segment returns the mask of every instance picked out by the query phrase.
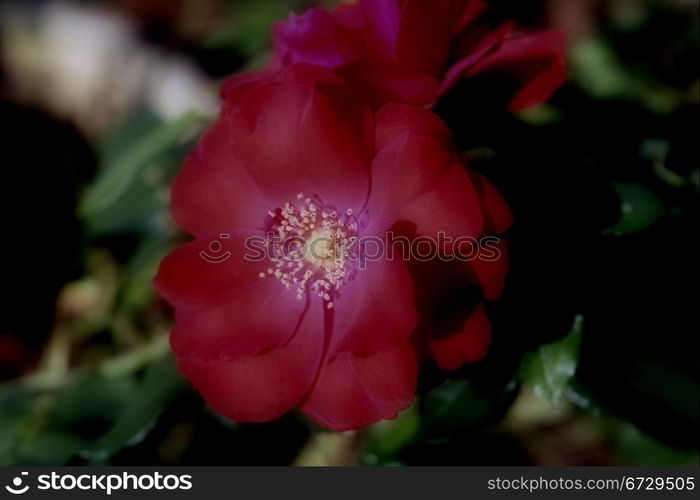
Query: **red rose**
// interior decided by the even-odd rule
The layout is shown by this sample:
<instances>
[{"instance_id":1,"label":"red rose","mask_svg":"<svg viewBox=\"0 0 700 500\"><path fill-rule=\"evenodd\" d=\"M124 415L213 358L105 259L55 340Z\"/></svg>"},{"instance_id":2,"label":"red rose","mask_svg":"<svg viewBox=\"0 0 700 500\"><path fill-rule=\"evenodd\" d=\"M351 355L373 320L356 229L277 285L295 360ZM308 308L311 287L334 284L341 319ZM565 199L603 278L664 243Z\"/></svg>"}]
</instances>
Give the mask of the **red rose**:
<instances>
[{"instance_id":1,"label":"red rose","mask_svg":"<svg viewBox=\"0 0 700 500\"><path fill-rule=\"evenodd\" d=\"M508 108L513 111L523 109L542 103L564 82L566 69L563 53L564 33L555 29L526 34L513 34L513 23L508 22L494 28L483 15L487 5L481 0L360 0L355 4L343 4L331 13L315 8L274 26L275 56L270 69L274 70L295 63L305 62L329 68L360 89L375 106L394 101L429 107L461 79L488 73L504 74L511 78L517 88Z\"/></svg>"},{"instance_id":2,"label":"red rose","mask_svg":"<svg viewBox=\"0 0 700 500\"><path fill-rule=\"evenodd\" d=\"M362 247L347 253L337 251L359 240L385 241L390 229L401 226L410 228L399 233L434 237L479 237L486 231L506 229L511 217L501 197L477 173L467 171L450 144L450 131L429 110L393 103L375 112L341 78L321 68L300 64L230 89L219 120L206 131L175 180L171 191L174 220L196 238L164 258L154 282L158 290L175 308L175 326L170 339L181 370L215 410L237 421L269 421L296 407L323 426L337 430L354 429L396 415L413 399L417 373L416 332L431 330L418 308L431 306L419 289L421 276L400 257L372 256ZM456 328L437 327L423 339L443 366L454 367L484 355L488 340L488 322L479 307ZM458 275L477 284L487 297L497 296L504 265L463 263Z\"/></svg>"}]
</instances>

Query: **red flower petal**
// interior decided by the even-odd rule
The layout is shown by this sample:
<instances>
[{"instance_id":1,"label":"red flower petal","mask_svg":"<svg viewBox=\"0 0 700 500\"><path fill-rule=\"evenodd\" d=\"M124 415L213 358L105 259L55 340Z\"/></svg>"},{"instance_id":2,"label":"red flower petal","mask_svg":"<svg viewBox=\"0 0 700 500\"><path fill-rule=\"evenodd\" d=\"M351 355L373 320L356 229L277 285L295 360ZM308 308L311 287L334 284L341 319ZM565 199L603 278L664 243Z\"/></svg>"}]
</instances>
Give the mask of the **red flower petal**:
<instances>
[{"instance_id":1,"label":"red flower petal","mask_svg":"<svg viewBox=\"0 0 700 500\"><path fill-rule=\"evenodd\" d=\"M367 357L359 357L347 352L340 354L321 368L316 384L301 408L304 413L322 426L338 431L357 429L380 420L395 418L400 411L408 407L414 397L417 371L417 364L414 351L410 346L406 345L394 349L375 353Z\"/></svg>"},{"instance_id":2,"label":"red flower petal","mask_svg":"<svg viewBox=\"0 0 700 500\"><path fill-rule=\"evenodd\" d=\"M399 255L388 261L384 255L380 260L367 261L365 269L359 270L356 277L341 288L338 296L334 303L334 313L333 332L329 349L329 356L334 356L340 352L349 351L363 356L404 343L410 335L416 324L413 287L409 274Z\"/></svg>"},{"instance_id":3,"label":"red flower petal","mask_svg":"<svg viewBox=\"0 0 700 500\"><path fill-rule=\"evenodd\" d=\"M464 364L481 360L487 354L491 338L491 328L483 306L479 305L465 322L461 330L457 333L444 338L435 339L430 341L430 347L436 362L443 369L460 369Z\"/></svg>"},{"instance_id":4,"label":"red flower petal","mask_svg":"<svg viewBox=\"0 0 700 500\"><path fill-rule=\"evenodd\" d=\"M445 68L450 50L451 40L451 31L454 20L452 9L454 0L433 0L429 2L422 0L406 0L401 13L400 26L397 34L396 53L397 59L404 68L432 75L438 78Z\"/></svg>"},{"instance_id":5,"label":"red flower petal","mask_svg":"<svg viewBox=\"0 0 700 500\"><path fill-rule=\"evenodd\" d=\"M257 354L266 349L280 346L287 342L294 332L305 308L305 303L299 300L276 279L272 276L262 279L256 276L251 276L245 288L221 305L201 310L191 310L181 307L176 310L175 323L170 340L173 352L188 355L193 355L206 360L218 359L224 356L240 356Z\"/></svg>"},{"instance_id":6,"label":"red flower petal","mask_svg":"<svg viewBox=\"0 0 700 500\"><path fill-rule=\"evenodd\" d=\"M388 61L396 61L396 52L397 38L401 14L401 6L399 0L388 0L384 1L370 0L360 0L359 5L362 11L364 18L365 35L370 49L384 59Z\"/></svg>"},{"instance_id":7,"label":"red flower petal","mask_svg":"<svg viewBox=\"0 0 700 500\"><path fill-rule=\"evenodd\" d=\"M354 87L359 90L373 107L378 108L387 103L395 101L422 106L433 101L439 87L439 82L434 76L404 68L395 63L380 58L375 55L369 55L364 57L354 59L337 68L335 72Z\"/></svg>"},{"instance_id":8,"label":"red flower petal","mask_svg":"<svg viewBox=\"0 0 700 500\"><path fill-rule=\"evenodd\" d=\"M454 18L458 21L453 25L452 34L455 35L473 21L489 7L483 0L456 0L454 3Z\"/></svg>"},{"instance_id":9,"label":"red flower petal","mask_svg":"<svg viewBox=\"0 0 700 500\"><path fill-rule=\"evenodd\" d=\"M471 28L457 41L456 46L457 61L449 67L442 80L439 91L439 95L443 95L448 91L461 79L465 76L473 66L483 58L486 54L499 48L512 28L513 23L505 23L498 28L493 30L484 30L480 27L474 28L478 30L475 34Z\"/></svg>"},{"instance_id":10,"label":"red flower petal","mask_svg":"<svg viewBox=\"0 0 700 500\"><path fill-rule=\"evenodd\" d=\"M483 235L495 235L504 233L510 228L513 222L512 213L507 203L501 194L484 176L473 170L467 168L467 172L476 191L481 205L484 221Z\"/></svg>"},{"instance_id":11,"label":"red flower petal","mask_svg":"<svg viewBox=\"0 0 700 500\"><path fill-rule=\"evenodd\" d=\"M500 49L482 59L467 73L469 77L485 73L498 73L507 75L517 82L517 92L510 102L508 110L515 111L525 109L540 104L546 100L564 83L566 76L566 64L563 54L563 45L567 33L557 30L549 30L536 33L516 36L506 39Z\"/></svg>"},{"instance_id":12,"label":"red flower petal","mask_svg":"<svg viewBox=\"0 0 700 500\"><path fill-rule=\"evenodd\" d=\"M229 233L227 238L217 235L210 238L203 238L178 247L162 260L153 283L158 292L171 304L177 308L188 313L206 310L212 311L223 306L235 308L236 304L247 306L242 310L249 314L258 311L265 314L269 311L267 303L277 308L276 314L290 320L291 325L295 325L304 305L274 277L260 278L260 273L265 273L268 267L274 267L269 260L246 260L246 253L251 252L246 248L245 238L252 235L247 232ZM259 305L255 308L250 308L257 298Z\"/></svg>"},{"instance_id":13,"label":"red flower petal","mask_svg":"<svg viewBox=\"0 0 700 500\"><path fill-rule=\"evenodd\" d=\"M466 236L479 237L483 224L480 204L476 193L461 164L454 163L455 153L449 140L451 135L449 130L432 112L405 105L389 104L377 112L377 130L376 147L379 151L372 168L373 189L367 209L376 230L385 230L398 221L407 221L416 225L417 234L437 239L440 232L453 238Z\"/></svg>"},{"instance_id":14,"label":"red flower petal","mask_svg":"<svg viewBox=\"0 0 700 500\"><path fill-rule=\"evenodd\" d=\"M373 193L370 205L375 210L371 214L372 218L381 213L378 208L390 211L402 211L406 208L401 205L427 191L432 190L452 165L456 153L441 140L437 140L432 137L406 130L378 153L372 166Z\"/></svg>"},{"instance_id":15,"label":"red flower petal","mask_svg":"<svg viewBox=\"0 0 700 500\"><path fill-rule=\"evenodd\" d=\"M401 219L409 221L415 224L417 234L430 237L437 242L441 232L445 236L455 239L463 237L470 237L477 238L482 234L483 222L483 216L478 198L474 187L465 174L464 167L461 163L454 163L440 178L438 183L432 189L417 197L403 210Z\"/></svg>"},{"instance_id":16,"label":"red flower petal","mask_svg":"<svg viewBox=\"0 0 700 500\"><path fill-rule=\"evenodd\" d=\"M406 122L406 128L382 149L378 153L372 166L372 191L367 209L376 233L381 234L399 220L415 221L406 218L405 213L413 210L409 205L414 203L414 199L435 188L439 183L442 176L449 170L455 154L442 137L437 138L410 131ZM382 127L378 127L378 142L384 142L394 131L399 132L400 128L394 127L387 133L381 134Z\"/></svg>"},{"instance_id":17,"label":"red flower petal","mask_svg":"<svg viewBox=\"0 0 700 500\"><path fill-rule=\"evenodd\" d=\"M267 211L274 205L261 191L243 163L236 159L236 144L230 140L231 132L228 119L221 118L204 133L197 147L188 157L173 182L171 193L171 203L173 216L178 225L194 235L201 235L225 233L240 228L262 228Z\"/></svg>"},{"instance_id":18,"label":"red flower petal","mask_svg":"<svg viewBox=\"0 0 700 500\"><path fill-rule=\"evenodd\" d=\"M509 267L507 240L503 239L497 242L490 242L488 251L482 248L480 258L469 261L469 265L481 287L482 295L488 300L494 301L500 298L503 291L504 283ZM486 259L487 252L489 255Z\"/></svg>"},{"instance_id":19,"label":"red flower petal","mask_svg":"<svg viewBox=\"0 0 700 500\"><path fill-rule=\"evenodd\" d=\"M372 170L373 188L367 209L376 230L385 230L398 221L407 221L416 225L417 234L437 240L440 232L452 238L467 236L476 237L480 236L483 224L480 204L473 186L466 174L462 165L454 162L454 153L441 140L407 131L384 148L375 159Z\"/></svg>"},{"instance_id":20,"label":"red flower petal","mask_svg":"<svg viewBox=\"0 0 700 500\"><path fill-rule=\"evenodd\" d=\"M407 131L431 137L443 143L447 146L452 136L452 132L443 121L435 113L419 107L396 103L390 103L378 110L376 116L376 124L375 147L376 151L380 151L389 144Z\"/></svg>"},{"instance_id":21,"label":"red flower petal","mask_svg":"<svg viewBox=\"0 0 700 500\"><path fill-rule=\"evenodd\" d=\"M309 390L317 374L323 347L323 323L321 306L317 303L305 314L294 337L286 345L252 356L246 356L229 359L225 358L215 361L207 361L195 356L185 355L178 357L178 365L184 376L191 381L212 408L223 415L239 422L257 422L274 420L295 407Z\"/></svg>"},{"instance_id":22,"label":"red flower petal","mask_svg":"<svg viewBox=\"0 0 700 500\"><path fill-rule=\"evenodd\" d=\"M324 10L317 8L313 8L298 16L291 14L288 21L278 22L273 25L273 36L275 43L276 55L284 66L301 62L309 63L331 68L338 65L355 56L357 52L354 46L354 41L337 23L333 16Z\"/></svg>"},{"instance_id":23,"label":"red flower petal","mask_svg":"<svg viewBox=\"0 0 700 500\"><path fill-rule=\"evenodd\" d=\"M260 86L250 92L238 103L229 106L230 118L236 121L232 128L236 132L232 138L237 150L237 157L245 161L251 175L268 196L282 203L293 200L300 191L308 195L315 194L326 200L331 200L343 208L359 209L366 198L368 187L368 167L372 152L374 122L370 109L345 84L310 84L269 83Z\"/></svg>"},{"instance_id":24,"label":"red flower petal","mask_svg":"<svg viewBox=\"0 0 700 500\"><path fill-rule=\"evenodd\" d=\"M226 80L220 87L219 92L222 98L228 100L233 100L237 102L240 98L240 95L244 95L257 85L261 81L270 79L275 74L268 70L235 74Z\"/></svg>"},{"instance_id":25,"label":"red flower petal","mask_svg":"<svg viewBox=\"0 0 700 500\"><path fill-rule=\"evenodd\" d=\"M533 34L506 38L515 23L507 22L495 28L482 14L488 8L484 0L360 0L359 4L338 6L330 15L317 8L275 26L276 51L270 69L279 69L292 63L309 62L333 70L362 93L376 109L389 102L402 102L419 106L431 106L461 78L475 76L485 72L506 74L517 83L516 93L509 106L513 110L523 109L543 102L564 82L565 66L562 50L563 33L555 31L544 31Z\"/></svg>"},{"instance_id":26,"label":"red flower petal","mask_svg":"<svg viewBox=\"0 0 700 500\"><path fill-rule=\"evenodd\" d=\"M357 4L340 3L332 12L332 14L339 26L347 32L352 33L360 37L364 40L364 34L362 30L364 29L364 15L359 5Z\"/></svg>"}]
</instances>

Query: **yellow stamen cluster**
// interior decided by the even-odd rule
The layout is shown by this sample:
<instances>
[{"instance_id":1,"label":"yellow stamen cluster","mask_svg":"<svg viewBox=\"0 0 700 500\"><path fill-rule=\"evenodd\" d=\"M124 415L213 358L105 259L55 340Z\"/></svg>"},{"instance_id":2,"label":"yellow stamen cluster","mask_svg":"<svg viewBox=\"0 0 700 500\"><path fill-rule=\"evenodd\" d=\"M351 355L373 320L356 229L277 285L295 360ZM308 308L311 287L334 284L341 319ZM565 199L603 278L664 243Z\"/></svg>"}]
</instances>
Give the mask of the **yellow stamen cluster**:
<instances>
[{"instance_id":1,"label":"yellow stamen cluster","mask_svg":"<svg viewBox=\"0 0 700 500\"><path fill-rule=\"evenodd\" d=\"M357 234L357 221L351 208L340 215L336 209L327 207L317 197L307 197L303 193L299 193L295 202L289 203L268 213L272 221L268 234L270 239L275 267L267 269L267 273L260 273L260 277L275 276L288 290L296 286L296 295L299 300L303 299L308 291L322 298L325 302L328 309L333 309L333 295L352 275L352 266L347 251Z\"/></svg>"}]
</instances>

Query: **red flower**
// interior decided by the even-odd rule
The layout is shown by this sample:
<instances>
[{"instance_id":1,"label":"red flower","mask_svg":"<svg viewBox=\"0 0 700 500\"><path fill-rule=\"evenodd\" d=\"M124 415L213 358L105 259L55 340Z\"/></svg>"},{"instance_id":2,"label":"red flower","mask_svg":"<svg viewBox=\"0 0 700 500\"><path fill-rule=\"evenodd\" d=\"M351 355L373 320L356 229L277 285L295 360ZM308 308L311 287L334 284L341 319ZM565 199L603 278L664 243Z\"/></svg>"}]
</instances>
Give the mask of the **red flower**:
<instances>
[{"instance_id":1,"label":"red flower","mask_svg":"<svg viewBox=\"0 0 700 500\"><path fill-rule=\"evenodd\" d=\"M566 67L563 52L564 32L551 30L525 34L514 34L512 21L493 28L483 14L487 7L483 0L359 0L358 4L343 4L331 13L315 8L299 16L291 15L288 21L277 23L274 28L275 54L271 69L277 69L294 63L305 62L329 68L360 89L375 106L394 101L429 107L461 79L488 73L506 75L512 79L516 90L508 106L513 112L542 103L564 82Z\"/></svg>"},{"instance_id":2,"label":"red flower","mask_svg":"<svg viewBox=\"0 0 700 500\"><path fill-rule=\"evenodd\" d=\"M504 230L511 217L501 197L477 173L467 172L451 146L449 131L431 111L400 104L389 104L375 113L342 79L323 69L300 63L258 81L243 82L230 89L219 119L203 136L175 180L172 189L172 209L176 222L196 238L164 258L154 282L162 295L175 307L175 326L170 339L181 370L215 410L237 421L269 421L296 407L323 426L337 430L354 429L393 416L410 404L415 390L417 363L414 332L430 330L428 322L418 319L424 298L411 279L419 276L399 257L382 254L372 259L363 247L346 254L337 250L360 240L384 241L389 230L404 224L414 234L437 238L440 231L449 237L479 237L487 230ZM439 327L439 336L425 339L442 365L452 367L484 355L488 340L488 322L479 308L456 329ZM461 274L476 283L490 297L497 295L502 272L465 262ZM299 251L320 241L314 253L300 255ZM251 258L251 250L266 250ZM250 242L265 242L260 248ZM281 244L293 240L300 245Z\"/></svg>"}]
</instances>

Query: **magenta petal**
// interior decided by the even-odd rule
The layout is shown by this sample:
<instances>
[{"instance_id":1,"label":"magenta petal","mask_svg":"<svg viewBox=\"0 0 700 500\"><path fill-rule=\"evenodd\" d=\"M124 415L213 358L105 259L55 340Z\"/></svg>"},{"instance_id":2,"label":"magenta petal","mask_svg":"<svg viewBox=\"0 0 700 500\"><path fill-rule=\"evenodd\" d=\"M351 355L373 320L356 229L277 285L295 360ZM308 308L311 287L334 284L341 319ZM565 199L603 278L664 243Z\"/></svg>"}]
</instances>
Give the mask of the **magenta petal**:
<instances>
[{"instance_id":1,"label":"magenta petal","mask_svg":"<svg viewBox=\"0 0 700 500\"><path fill-rule=\"evenodd\" d=\"M401 2L398 0L359 0L359 4L364 16L365 35L371 52L388 61L396 61L396 51L397 39L401 14Z\"/></svg>"},{"instance_id":2,"label":"magenta petal","mask_svg":"<svg viewBox=\"0 0 700 500\"><path fill-rule=\"evenodd\" d=\"M356 54L352 39L341 29L331 14L321 9L313 8L298 16L291 14L289 20L276 23L273 27L273 35L275 42L276 54L280 61L285 65L297 63L310 63L329 68L339 65Z\"/></svg>"},{"instance_id":3,"label":"magenta petal","mask_svg":"<svg viewBox=\"0 0 700 500\"><path fill-rule=\"evenodd\" d=\"M251 356L228 358L224 356L215 361L204 360L196 356L184 355L178 357L178 365L184 376L191 381L212 408L223 415L239 422L261 422L275 419L292 409L309 391L318 372L323 346L323 319L320 303L306 312L293 338L285 345Z\"/></svg>"},{"instance_id":4,"label":"magenta petal","mask_svg":"<svg viewBox=\"0 0 700 500\"><path fill-rule=\"evenodd\" d=\"M359 270L355 279L345 284L340 290L334 302L334 314L333 331L328 353L332 357L342 352L349 351L359 355L366 355L401 344L409 337L417 322L414 301L413 285L399 251L388 261L386 254L379 259L360 263L364 269Z\"/></svg>"},{"instance_id":5,"label":"magenta petal","mask_svg":"<svg viewBox=\"0 0 700 500\"><path fill-rule=\"evenodd\" d=\"M415 393L417 366L414 350L411 346L405 345L394 349L379 352L366 357L358 357L348 352L340 354L334 359L321 367L317 382L301 409L310 418L324 427L338 431L357 429L383 419L392 419L410 405Z\"/></svg>"}]
</instances>

